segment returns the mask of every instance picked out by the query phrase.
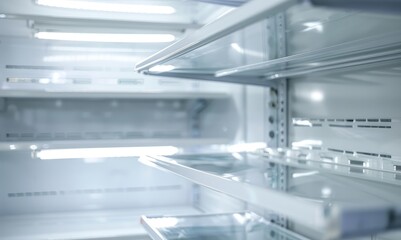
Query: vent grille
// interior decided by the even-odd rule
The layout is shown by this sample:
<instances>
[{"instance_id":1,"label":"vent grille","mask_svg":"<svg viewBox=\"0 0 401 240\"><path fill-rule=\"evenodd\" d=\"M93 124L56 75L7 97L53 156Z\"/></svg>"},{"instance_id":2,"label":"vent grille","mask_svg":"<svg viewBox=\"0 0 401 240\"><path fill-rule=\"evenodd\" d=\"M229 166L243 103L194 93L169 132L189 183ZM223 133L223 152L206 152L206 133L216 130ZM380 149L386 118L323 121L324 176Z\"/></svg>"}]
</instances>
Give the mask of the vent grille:
<instances>
[{"instance_id":1,"label":"vent grille","mask_svg":"<svg viewBox=\"0 0 401 240\"><path fill-rule=\"evenodd\" d=\"M134 131L124 132L117 131L113 132L86 132L82 133L78 132L71 132L39 133L29 132L17 133L13 132L4 134L4 141L21 141L44 140L94 140L117 139L129 139L152 138L180 138L186 136L180 131L164 131L146 132Z\"/></svg>"},{"instance_id":2,"label":"vent grille","mask_svg":"<svg viewBox=\"0 0 401 240\"><path fill-rule=\"evenodd\" d=\"M66 78L64 79L60 79L55 83L53 84L61 85L59 84L80 85L98 84L117 85L144 85L144 80L142 79L124 79L126 78L120 79L100 79L96 81L93 80L88 78ZM9 77L6 79L7 83L14 84L42 84L40 85L47 84L51 84L53 83L51 78L46 77L40 78L25 78Z\"/></svg>"},{"instance_id":3,"label":"vent grille","mask_svg":"<svg viewBox=\"0 0 401 240\"><path fill-rule=\"evenodd\" d=\"M333 148L327 148L328 152L329 151L346 154L351 155L359 155L375 157L379 157L391 159L392 157L392 155L388 154L379 153L363 152L359 151L345 150Z\"/></svg>"},{"instance_id":4,"label":"vent grille","mask_svg":"<svg viewBox=\"0 0 401 240\"><path fill-rule=\"evenodd\" d=\"M292 125L295 127L319 127L342 128L362 128L385 129L391 129L392 125L391 124L395 122L399 122L398 120L389 118L372 119L368 118L364 119L357 118L359 119L312 119L296 118L292 118Z\"/></svg>"},{"instance_id":5,"label":"vent grille","mask_svg":"<svg viewBox=\"0 0 401 240\"><path fill-rule=\"evenodd\" d=\"M78 195L102 194L126 194L142 192L157 191L168 191L181 190L183 186L179 185L162 185L164 186L140 187L136 187L114 188L105 188L83 189L70 190L46 191L24 192L9 193L6 195L10 198L45 197L75 196Z\"/></svg>"}]
</instances>

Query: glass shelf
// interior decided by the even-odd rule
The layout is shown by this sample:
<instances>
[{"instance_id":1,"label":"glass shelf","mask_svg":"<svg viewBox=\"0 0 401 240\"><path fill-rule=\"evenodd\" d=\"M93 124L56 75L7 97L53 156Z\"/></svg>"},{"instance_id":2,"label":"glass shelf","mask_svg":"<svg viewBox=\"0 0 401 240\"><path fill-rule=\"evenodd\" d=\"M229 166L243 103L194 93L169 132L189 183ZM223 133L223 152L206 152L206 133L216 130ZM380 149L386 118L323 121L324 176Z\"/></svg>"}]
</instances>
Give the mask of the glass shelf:
<instances>
[{"instance_id":1,"label":"glass shelf","mask_svg":"<svg viewBox=\"0 0 401 240\"><path fill-rule=\"evenodd\" d=\"M219 144L223 145L227 144L230 140L226 138L190 138L154 137L152 138L140 136L135 139L75 139L73 138L68 140L58 139L26 140L28 141L16 139L5 141L0 141L0 152L19 151L28 151L32 152L32 145L39 150L44 149L53 149L76 148L108 148L121 147L144 146L153 146L171 144L180 147L180 146L187 147L193 145L197 146L197 147L206 145L207 146L213 144Z\"/></svg>"},{"instance_id":2,"label":"glass shelf","mask_svg":"<svg viewBox=\"0 0 401 240\"><path fill-rule=\"evenodd\" d=\"M181 91L124 91L94 91L90 92L80 91L63 91L57 90L53 91L39 90L31 90L26 89L22 90L6 90L0 91L0 98L54 98L58 99L63 98L106 99L110 98L113 99L220 99L229 98L228 94L223 92Z\"/></svg>"},{"instance_id":3,"label":"glass shelf","mask_svg":"<svg viewBox=\"0 0 401 240\"><path fill-rule=\"evenodd\" d=\"M302 166L292 166L285 161L279 163L259 154L233 152L235 153L218 154L186 155L170 157L149 156L140 158L141 162L154 167L169 171L186 178L193 182L210 188L286 216L293 221L311 228L320 230L322 235L326 239L335 239L343 237L364 235L384 231L388 229L400 227L396 219L399 219L401 189L399 187L335 174L331 174L318 168L306 168ZM288 184L285 192L277 191L276 187L281 178ZM287 176L281 175L277 172L278 167L287 169Z\"/></svg>"},{"instance_id":4,"label":"glass shelf","mask_svg":"<svg viewBox=\"0 0 401 240\"><path fill-rule=\"evenodd\" d=\"M265 149L263 153L261 153L266 159L268 161L289 165L289 166L315 170L322 172L379 182L387 183L397 185L401 185L401 159L393 156L383 155L377 155L372 153L358 152L351 152L334 149L320 149L318 150L308 149L302 148L284 149Z\"/></svg>"},{"instance_id":5,"label":"glass shelf","mask_svg":"<svg viewBox=\"0 0 401 240\"><path fill-rule=\"evenodd\" d=\"M230 6L239 6L245 3L248 0L197 0L195 1L204 2L218 4Z\"/></svg>"},{"instance_id":6,"label":"glass shelf","mask_svg":"<svg viewBox=\"0 0 401 240\"><path fill-rule=\"evenodd\" d=\"M36 240L51 239L55 240L76 239L113 239L123 237L134 239L141 238L146 236L146 232L142 227L139 222L141 215L146 214L196 214L200 214L199 211L189 206L179 206L173 207L159 207L136 209L130 209L102 211L101 210L95 211L65 212L40 214L9 216L0 216L0 240L18 240L25 239Z\"/></svg>"},{"instance_id":7,"label":"glass shelf","mask_svg":"<svg viewBox=\"0 0 401 240\"><path fill-rule=\"evenodd\" d=\"M178 58L199 48L223 38L243 28L261 20L269 16L272 16L299 2L295 0L276 0L272 1L258 0L254 0L236 9L198 30L188 36L164 49L143 60L136 64L136 70L142 72L148 70L156 66ZM216 47L220 47L217 44Z\"/></svg>"},{"instance_id":8,"label":"glass shelf","mask_svg":"<svg viewBox=\"0 0 401 240\"><path fill-rule=\"evenodd\" d=\"M191 78L190 74L194 74L196 78L226 82L233 82L228 78L221 77L235 76L258 77L258 81L248 82L247 78L237 83L262 85L267 80L297 76L321 72L336 71L343 69L377 66L384 64L399 63L401 56L399 49L400 34L393 36L380 36L399 30L397 22L398 16L389 14L398 12L400 3L396 1L391 1L384 3L380 1L372 1L367 4L362 0L356 0L343 2L322 0L317 0L307 4L299 4L299 1L283 0L266 1L262 0L252 0L188 35L181 40L137 63L136 70L150 75L167 76L173 76L179 78ZM285 50L290 56L284 57L278 53L282 40L289 48ZM371 25L372 31L368 31L363 28L353 30L353 23ZM384 15L378 14L368 19L360 10L364 10L388 14ZM280 22L281 13L288 21L289 25L284 27ZM154 71L161 66L169 70ZM254 32L248 30L260 23ZM349 11L339 11L335 9L345 9ZM205 74L198 74L200 69ZM330 7L326 10L320 6ZM371 36L377 36L370 39L365 39ZM349 29L343 27L349 24ZM389 16L394 18L391 22ZM305 13L312 9L313 12ZM353 12L348 9L358 10Z\"/></svg>"},{"instance_id":9,"label":"glass shelf","mask_svg":"<svg viewBox=\"0 0 401 240\"><path fill-rule=\"evenodd\" d=\"M195 240L199 239L218 240L262 240L277 239L277 236L284 237L280 239L295 240L306 240L306 238L290 232L275 225L271 224L261 217L251 212L244 213L219 214L207 215L184 216L174 217L142 217L141 222L154 240L161 240L190 239Z\"/></svg>"},{"instance_id":10,"label":"glass shelf","mask_svg":"<svg viewBox=\"0 0 401 240\"><path fill-rule=\"evenodd\" d=\"M217 71L215 77L240 76L258 76L268 80L291 77L333 70L345 69L353 67L357 67L375 65L382 63L386 64L397 63L401 61L400 39L401 37L401 31L381 36L372 37L365 39L357 40L312 51L297 54L285 57L239 67Z\"/></svg>"}]
</instances>

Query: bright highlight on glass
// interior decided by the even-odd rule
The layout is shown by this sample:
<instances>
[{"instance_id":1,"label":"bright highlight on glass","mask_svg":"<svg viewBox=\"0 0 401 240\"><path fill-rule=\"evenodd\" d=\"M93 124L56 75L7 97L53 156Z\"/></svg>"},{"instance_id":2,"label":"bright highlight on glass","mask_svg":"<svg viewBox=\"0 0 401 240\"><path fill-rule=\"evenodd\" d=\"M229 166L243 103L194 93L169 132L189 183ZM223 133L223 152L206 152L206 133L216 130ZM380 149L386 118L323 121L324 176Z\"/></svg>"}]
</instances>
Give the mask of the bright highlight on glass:
<instances>
[{"instance_id":1,"label":"bright highlight on glass","mask_svg":"<svg viewBox=\"0 0 401 240\"><path fill-rule=\"evenodd\" d=\"M164 43L171 42L175 40L175 36L171 34L120 34L98 33L78 33L56 32L39 32L34 34L35 38L46 40L55 40L72 41L95 42L101 42L124 43Z\"/></svg>"},{"instance_id":2,"label":"bright highlight on glass","mask_svg":"<svg viewBox=\"0 0 401 240\"><path fill-rule=\"evenodd\" d=\"M40 84L48 84L52 81L48 78L40 78L39 81Z\"/></svg>"},{"instance_id":3,"label":"bright highlight on glass","mask_svg":"<svg viewBox=\"0 0 401 240\"><path fill-rule=\"evenodd\" d=\"M305 120L293 119L292 123L294 124L292 125L299 126L303 126L312 127L313 125L311 121L307 120Z\"/></svg>"},{"instance_id":4,"label":"bright highlight on glass","mask_svg":"<svg viewBox=\"0 0 401 240\"><path fill-rule=\"evenodd\" d=\"M80 158L89 159L103 158L124 157L138 157L144 155L158 155L167 156L176 154L179 151L178 148L171 146L154 146L150 147L124 147L102 148L87 148L65 149L53 149L43 150L36 152L36 157L42 160L70 159L82 159Z\"/></svg>"},{"instance_id":5,"label":"bright highlight on glass","mask_svg":"<svg viewBox=\"0 0 401 240\"><path fill-rule=\"evenodd\" d=\"M253 143L246 143L236 144L228 147L228 151L231 152L250 152L265 148L267 147L266 143L262 142L255 142Z\"/></svg>"},{"instance_id":6,"label":"bright highlight on glass","mask_svg":"<svg viewBox=\"0 0 401 240\"><path fill-rule=\"evenodd\" d=\"M312 100L316 102L320 102L324 100L324 94L322 92L318 91L313 91L310 96Z\"/></svg>"},{"instance_id":7,"label":"bright highlight on glass","mask_svg":"<svg viewBox=\"0 0 401 240\"><path fill-rule=\"evenodd\" d=\"M127 13L148 14L173 14L177 11L172 6L149 5L131 4L127 4L108 2L97 2L74 0L37 0L36 3L43 6L63 8L71 9L84 10L96 11L113 12Z\"/></svg>"},{"instance_id":8,"label":"bright highlight on glass","mask_svg":"<svg viewBox=\"0 0 401 240\"><path fill-rule=\"evenodd\" d=\"M171 71L175 69L175 66L171 65L157 65L149 69L150 72L166 72Z\"/></svg>"},{"instance_id":9,"label":"bright highlight on glass","mask_svg":"<svg viewBox=\"0 0 401 240\"><path fill-rule=\"evenodd\" d=\"M158 228L168 228L175 227L178 223L179 222L177 218L169 217L162 217L160 218L156 218L152 219L152 224Z\"/></svg>"},{"instance_id":10,"label":"bright highlight on glass","mask_svg":"<svg viewBox=\"0 0 401 240\"><path fill-rule=\"evenodd\" d=\"M324 28L321 22L307 22L303 24L305 27L306 28L302 31L305 32L309 31L314 30L320 33L323 32Z\"/></svg>"},{"instance_id":11,"label":"bright highlight on glass","mask_svg":"<svg viewBox=\"0 0 401 240\"><path fill-rule=\"evenodd\" d=\"M320 140L307 139L305 140L297 141L292 143L292 147L312 147L316 146L319 147L323 145L323 142Z\"/></svg>"},{"instance_id":12,"label":"bright highlight on glass","mask_svg":"<svg viewBox=\"0 0 401 240\"><path fill-rule=\"evenodd\" d=\"M312 171L310 172L293 173L292 176L294 178L296 178L307 177L319 174L319 172L317 171Z\"/></svg>"},{"instance_id":13,"label":"bright highlight on glass","mask_svg":"<svg viewBox=\"0 0 401 240\"><path fill-rule=\"evenodd\" d=\"M230 46L231 48L240 54L243 54L254 57L262 58L264 56L260 52L252 50L242 48L238 43L231 43Z\"/></svg>"},{"instance_id":14,"label":"bright highlight on glass","mask_svg":"<svg viewBox=\"0 0 401 240\"><path fill-rule=\"evenodd\" d=\"M30 145L30 149L32 150L36 150L38 148L37 145Z\"/></svg>"},{"instance_id":15,"label":"bright highlight on glass","mask_svg":"<svg viewBox=\"0 0 401 240\"><path fill-rule=\"evenodd\" d=\"M230 44L231 48L232 48L239 53L242 54L244 53L244 49L240 47L238 43L232 43Z\"/></svg>"}]
</instances>

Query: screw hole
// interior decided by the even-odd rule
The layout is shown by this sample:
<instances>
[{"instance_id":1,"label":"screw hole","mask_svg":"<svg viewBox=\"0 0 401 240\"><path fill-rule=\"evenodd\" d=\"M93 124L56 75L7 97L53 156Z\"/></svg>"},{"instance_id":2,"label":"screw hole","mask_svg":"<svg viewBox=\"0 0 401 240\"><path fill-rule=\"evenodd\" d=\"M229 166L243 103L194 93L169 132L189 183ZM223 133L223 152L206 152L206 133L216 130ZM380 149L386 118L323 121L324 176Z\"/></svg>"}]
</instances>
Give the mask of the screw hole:
<instances>
[{"instance_id":1,"label":"screw hole","mask_svg":"<svg viewBox=\"0 0 401 240\"><path fill-rule=\"evenodd\" d=\"M274 138L275 137L275 133L272 131L269 132L269 137L272 138Z\"/></svg>"}]
</instances>

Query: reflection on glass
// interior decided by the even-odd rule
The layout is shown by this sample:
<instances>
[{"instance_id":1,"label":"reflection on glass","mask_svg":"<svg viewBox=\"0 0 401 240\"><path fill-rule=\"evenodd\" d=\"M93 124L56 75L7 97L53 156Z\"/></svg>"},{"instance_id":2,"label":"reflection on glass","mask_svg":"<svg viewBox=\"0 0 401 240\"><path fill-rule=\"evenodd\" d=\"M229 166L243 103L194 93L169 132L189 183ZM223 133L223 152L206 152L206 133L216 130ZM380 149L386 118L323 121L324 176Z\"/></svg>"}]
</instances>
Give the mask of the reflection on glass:
<instances>
[{"instance_id":1,"label":"reflection on glass","mask_svg":"<svg viewBox=\"0 0 401 240\"><path fill-rule=\"evenodd\" d=\"M315 31L319 33L322 33L324 29L324 27L322 23L323 22L316 21L318 22L307 22L303 23L304 27L303 32L311 31Z\"/></svg>"},{"instance_id":2,"label":"reflection on glass","mask_svg":"<svg viewBox=\"0 0 401 240\"><path fill-rule=\"evenodd\" d=\"M169 217L161 217L153 218L151 217L143 219L144 223L149 225L152 230L157 232L165 239L173 240L177 239L196 240L218 240L222 239L229 240L261 240L276 239L277 236L281 236L288 240L299 240L303 238L287 232L279 227L271 225L261 217L253 213L234 213L232 214L204 215L200 216L186 216L173 218ZM176 224L167 226L165 223L174 222Z\"/></svg>"},{"instance_id":3,"label":"reflection on glass","mask_svg":"<svg viewBox=\"0 0 401 240\"><path fill-rule=\"evenodd\" d=\"M324 98L324 96L322 92L320 91L313 91L310 96L312 98L310 99L316 102L321 102Z\"/></svg>"},{"instance_id":4,"label":"reflection on glass","mask_svg":"<svg viewBox=\"0 0 401 240\"><path fill-rule=\"evenodd\" d=\"M381 183L373 183L367 180L355 178L350 178L341 174L334 174L327 172L322 172L318 169L302 168L309 160L305 158L298 158L297 166L286 165L285 162L281 163L263 157L258 154L238 152L235 154L229 153L223 154L183 155L178 155L170 158L176 164L178 164L234 181L239 182L247 183L253 186L260 187L260 191L267 189L275 189L278 179L277 167L286 168L288 172L287 187L286 192L292 195L325 205L329 203L348 204L398 204L399 199L384 195L378 195L383 186ZM401 190L396 186L390 186L386 185L386 188L391 188L393 192L401 195ZM361 186L370 186L363 190ZM325 162L316 163L324 166ZM152 162L157 164L157 161Z\"/></svg>"},{"instance_id":5,"label":"reflection on glass","mask_svg":"<svg viewBox=\"0 0 401 240\"><path fill-rule=\"evenodd\" d=\"M161 73L162 72L166 72L171 71L175 69L175 66L171 65L157 65L149 69L150 72L157 72Z\"/></svg>"}]
</instances>

